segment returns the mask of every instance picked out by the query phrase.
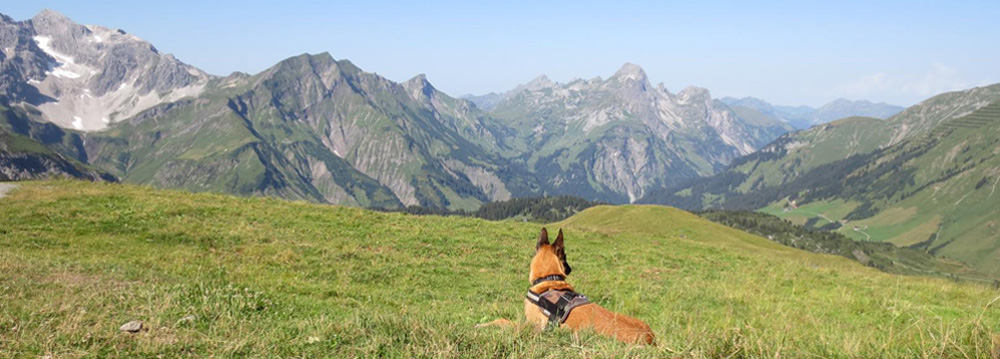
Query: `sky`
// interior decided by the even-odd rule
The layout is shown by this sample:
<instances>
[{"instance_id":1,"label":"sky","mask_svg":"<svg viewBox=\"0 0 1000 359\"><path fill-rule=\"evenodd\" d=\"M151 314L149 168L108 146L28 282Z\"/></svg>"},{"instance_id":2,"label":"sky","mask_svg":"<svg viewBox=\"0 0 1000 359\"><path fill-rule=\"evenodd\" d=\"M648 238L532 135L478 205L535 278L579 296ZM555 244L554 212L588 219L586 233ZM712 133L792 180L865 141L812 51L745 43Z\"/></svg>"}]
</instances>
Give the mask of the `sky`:
<instances>
[{"instance_id":1,"label":"sky","mask_svg":"<svg viewBox=\"0 0 1000 359\"><path fill-rule=\"evenodd\" d=\"M738 2L666 1L427 1L413 2L353 1L90 1L31 1L5 1L0 12L21 21L48 7L78 22L122 29L153 43L158 49L213 74L225 75L235 71L257 73L285 58L304 53L330 52L336 59L347 59L365 70L402 82L422 72L436 88L454 96L505 91L543 74L556 81L610 76L627 61L640 65L654 84L662 82L673 93L692 85L709 89L715 98L754 96L776 104L819 106L836 98L861 99L909 106L938 93L1000 82L1000 1L842 1L826 3L807 1Z\"/></svg>"}]
</instances>

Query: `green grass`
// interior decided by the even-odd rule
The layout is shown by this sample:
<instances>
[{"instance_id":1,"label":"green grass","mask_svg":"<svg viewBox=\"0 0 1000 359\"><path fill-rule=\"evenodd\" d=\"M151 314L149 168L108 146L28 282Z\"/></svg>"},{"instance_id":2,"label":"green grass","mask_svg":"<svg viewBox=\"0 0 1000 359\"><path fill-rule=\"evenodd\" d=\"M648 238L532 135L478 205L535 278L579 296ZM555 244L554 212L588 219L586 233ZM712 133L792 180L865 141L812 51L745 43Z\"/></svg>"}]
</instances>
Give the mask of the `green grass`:
<instances>
[{"instance_id":1,"label":"green grass","mask_svg":"<svg viewBox=\"0 0 1000 359\"><path fill-rule=\"evenodd\" d=\"M528 265L539 225L452 217L423 217L277 200L155 190L137 186L72 182L26 182L0 202L0 357L286 357L663 357L984 358L998 355L1000 316L995 290L937 279L886 275L843 258L800 251L671 208L651 206L594 207L555 225L566 230L568 255L574 271L570 279L577 289L604 307L646 320L658 335L656 347L631 347L586 332L576 337L565 331L537 332L529 328L474 330L473 325L502 317L521 321ZM134 335L119 333L118 326L132 320L143 320L150 330Z\"/></svg>"},{"instance_id":2,"label":"green grass","mask_svg":"<svg viewBox=\"0 0 1000 359\"><path fill-rule=\"evenodd\" d=\"M786 219L798 225L803 225L810 219L817 218L817 227L836 221L840 221L852 210L857 207L857 203L840 200L835 200L831 201L817 201L801 205L793 209L789 208L787 201L776 201L771 205L758 210L761 212L777 216L781 218Z\"/></svg>"}]
</instances>

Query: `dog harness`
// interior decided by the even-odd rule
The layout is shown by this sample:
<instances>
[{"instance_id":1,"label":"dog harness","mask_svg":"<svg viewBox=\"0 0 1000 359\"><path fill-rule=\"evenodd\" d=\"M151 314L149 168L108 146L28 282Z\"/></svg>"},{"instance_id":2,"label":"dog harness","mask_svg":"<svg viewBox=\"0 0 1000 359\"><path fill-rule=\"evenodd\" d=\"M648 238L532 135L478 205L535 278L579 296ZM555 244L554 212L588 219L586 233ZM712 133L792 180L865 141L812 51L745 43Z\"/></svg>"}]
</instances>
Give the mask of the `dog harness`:
<instances>
[{"instance_id":1,"label":"dog harness","mask_svg":"<svg viewBox=\"0 0 1000 359\"><path fill-rule=\"evenodd\" d=\"M549 324L557 326L565 322L573 309L580 306L590 303L587 297L581 294L571 290L566 290L550 289L541 293L535 293L529 289L526 295L527 300L539 307L544 315L548 316ZM546 281L561 281L566 278L561 275L553 275L533 280L533 286Z\"/></svg>"}]
</instances>

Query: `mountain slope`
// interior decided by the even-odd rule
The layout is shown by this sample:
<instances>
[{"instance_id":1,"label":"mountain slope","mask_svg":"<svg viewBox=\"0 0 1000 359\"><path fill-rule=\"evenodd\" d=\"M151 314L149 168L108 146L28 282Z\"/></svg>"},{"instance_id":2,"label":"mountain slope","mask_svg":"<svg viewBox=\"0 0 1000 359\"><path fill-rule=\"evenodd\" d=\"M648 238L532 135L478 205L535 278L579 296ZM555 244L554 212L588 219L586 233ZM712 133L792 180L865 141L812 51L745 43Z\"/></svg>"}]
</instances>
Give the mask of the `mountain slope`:
<instances>
[{"instance_id":1,"label":"mountain slope","mask_svg":"<svg viewBox=\"0 0 1000 359\"><path fill-rule=\"evenodd\" d=\"M617 203L633 201L641 197L651 188L675 185L687 179L713 174L738 156L748 154L791 128L786 125L769 119L740 119L722 103L713 100L707 90L691 87L674 95L661 86L653 87L641 68L633 64L626 64L609 79L576 80L565 84L556 83L543 76L506 94L504 99L489 113L516 129L532 151L523 157L531 170L537 173L544 186L556 194L570 194Z\"/></svg>"},{"instance_id":2,"label":"mountain slope","mask_svg":"<svg viewBox=\"0 0 1000 359\"><path fill-rule=\"evenodd\" d=\"M43 356L53 352L99 357L277 356L282 357L397 357L444 356L496 358L498 352L513 357L574 357L582 350L600 357L794 357L990 357L1000 313L987 304L997 295L991 288L937 279L887 275L840 257L806 253L669 208L650 206L594 207L548 229L563 228L574 287L602 306L646 321L656 333L657 346L633 347L585 332L577 336L562 330L539 332L530 328L474 329L474 325L498 318L522 319L527 267L540 225L511 222L493 222L467 218L386 214L345 207L156 190L138 186L61 182L23 183L0 202L0 279L6 289L0 292L4 310L3 330L0 356ZM146 330L136 335L120 333L119 325L141 319Z\"/></svg>"},{"instance_id":3,"label":"mountain slope","mask_svg":"<svg viewBox=\"0 0 1000 359\"><path fill-rule=\"evenodd\" d=\"M759 209L810 226L839 231L858 240L888 241L900 246L910 246L938 256L957 259L989 272L1000 274L1000 233L996 229L1000 195L994 195L995 183L1000 174L1000 99L968 115L945 121L934 128L892 145L807 169L793 177L787 177L777 185L770 184L765 177L748 177L766 170L764 163L785 160L790 152L766 152L742 160L724 174L712 177L660 198L666 202L691 207L707 204L711 206ZM882 122L860 119L843 125L874 126ZM927 112L906 110L912 113Z\"/></svg>"},{"instance_id":4,"label":"mountain slope","mask_svg":"<svg viewBox=\"0 0 1000 359\"><path fill-rule=\"evenodd\" d=\"M648 203L669 203L688 208L714 207L748 209L757 209L782 197L767 198L764 192L778 190L824 166L827 172L836 162L855 155L863 155L892 146L910 138L931 132L937 126L947 121L967 115L1000 99L1000 84L994 85L938 95L913 106L886 120L871 118L849 118L784 135L754 154L738 159L726 170L706 180L693 181L685 185L651 194L642 201ZM815 172L815 178L823 178L822 174Z\"/></svg>"},{"instance_id":5,"label":"mountain slope","mask_svg":"<svg viewBox=\"0 0 1000 359\"><path fill-rule=\"evenodd\" d=\"M81 158L75 155L82 153L82 139L76 134L65 132L57 126L47 123L36 123L29 120L30 115L21 109L11 107L0 97L0 181L11 181L56 178L76 178L94 181L118 181L115 177L100 169L87 164L85 156Z\"/></svg>"},{"instance_id":6,"label":"mountain slope","mask_svg":"<svg viewBox=\"0 0 1000 359\"><path fill-rule=\"evenodd\" d=\"M498 176L516 172L516 167L507 165L498 154L511 150L505 133L466 101L454 99L437 91L421 76L403 84L394 83L325 54L292 57L253 77L240 74L212 81L200 97L156 107L106 131L88 136L87 151L93 163L118 171L123 180L172 188L270 195L332 203L381 207L416 204L439 208L473 208L482 202L509 198L521 179L503 180Z\"/></svg>"},{"instance_id":7,"label":"mountain slope","mask_svg":"<svg viewBox=\"0 0 1000 359\"><path fill-rule=\"evenodd\" d=\"M994 194L1000 173L1000 100L969 115L946 122L926 134L905 141L874 154L870 158L845 168L839 176L848 180L836 185L815 186L798 198L796 205L807 204L812 207L827 206L827 217L855 230L848 231L854 238L887 241L900 246L910 246L938 256L958 259L993 273L1000 273L1000 232L996 229L1000 205L1000 194ZM808 208L780 212L785 216L801 216Z\"/></svg>"},{"instance_id":8,"label":"mountain slope","mask_svg":"<svg viewBox=\"0 0 1000 359\"><path fill-rule=\"evenodd\" d=\"M0 128L0 181L10 181L33 180L57 178L76 178L94 181L116 181L115 177L100 170L59 154L40 143L22 135L10 132Z\"/></svg>"}]
</instances>

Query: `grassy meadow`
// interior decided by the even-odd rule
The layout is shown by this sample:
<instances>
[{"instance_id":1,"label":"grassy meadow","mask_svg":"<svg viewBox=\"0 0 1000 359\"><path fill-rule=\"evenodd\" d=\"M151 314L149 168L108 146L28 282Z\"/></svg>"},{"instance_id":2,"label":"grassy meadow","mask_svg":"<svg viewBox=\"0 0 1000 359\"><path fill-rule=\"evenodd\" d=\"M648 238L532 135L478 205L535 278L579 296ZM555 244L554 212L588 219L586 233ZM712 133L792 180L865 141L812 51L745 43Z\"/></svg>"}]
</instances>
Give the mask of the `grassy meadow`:
<instances>
[{"instance_id":1,"label":"grassy meadow","mask_svg":"<svg viewBox=\"0 0 1000 359\"><path fill-rule=\"evenodd\" d=\"M800 252L672 208L653 206L598 206L549 227L565 230L568 260L574 269L569 282L600 305L647 321L657 334L657 346L633 347L585 332L577 336L561 330L540 332L527 327L474 329L474 325L498 318L522 319L528 264L540 225L456 217L418 216L278 200L156 190L140 186L59 181L23 183L0 201L0 358L91 358L124 357L164 358L471 357L562 358L575 357L789 358L998 358L1000 351L1000 293L992 288L938 279L885 274L840 257ZM121 333L119 326L134 319L143 321L146 329L136 334Z\"/></svg>"}]
</instances>

